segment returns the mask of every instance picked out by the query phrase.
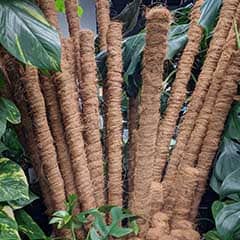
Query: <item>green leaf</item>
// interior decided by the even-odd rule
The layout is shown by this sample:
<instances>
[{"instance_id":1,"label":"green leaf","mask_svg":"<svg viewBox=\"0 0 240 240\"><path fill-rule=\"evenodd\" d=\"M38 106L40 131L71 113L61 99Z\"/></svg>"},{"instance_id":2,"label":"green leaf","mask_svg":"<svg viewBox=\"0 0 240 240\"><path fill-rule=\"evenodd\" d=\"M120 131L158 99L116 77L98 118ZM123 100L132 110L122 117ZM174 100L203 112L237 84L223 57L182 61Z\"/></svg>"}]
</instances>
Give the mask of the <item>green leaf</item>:
<instances>
[{"instance_id":1,"label":"green leaf","mask_svg":"<svg viewBox=\"0 0 240 240\"><path fill-rule=\"evenodd\" d=\"M1 112L0 114L0 137L2 137L6 130L7 122L6 118L4 117L6 116L2 116Z\"/></svg>"},{"instance_id":2,"label":"green leaf","mask_svg":"<svg viewBox=\"0 0 240 240\"><path fill-rule=\"evenodd\" d=\"M7 51L17 58L21 62L35 66L41 69L58 71L60 70L61 50L60 39L57 32L47 21L38 7L33 3L27 0L20 0L22 1L14 0L9 1L7 0L0 0L0 22L1 26L0 31L0 42Z\"/></svg>"},{"instance_id":3,"label":"green leaf","mask_svg":"<svg viewBox=\"0 0 240 240\"><path fill-rule=\"evenodd\" d=\"M64 0L55 0L55 6L57 11L61 13L65 13L65 5Z\"/></svg>"},{"instance_id":4,"label":"green leaf","mask_svg":"<svg viewBox=\"0 0 240 240\"><path fill-rule=\"evenodd\" d=\"M94 228L91 228L90 231L90 239L93 240L102 240L102 239Z\"/></svg>"},{"instance_id":5,"label":"green leaf","mask_svg":"<svg viewBox=\"0 0 240 240\"><path fill-rule=\"evenodd\" d=\"M8 204L15 210L21 209L22 208L30 204L36 200L40 198L39 197L30 191L29 194L29 199L24 198L22 199L18 199L14 201L9 201Z\"/></svg>"},{"instance_id":6,"label":"green leaf","mask_svg":"<svg viewBox=\"0 0 240 240\"><path fill-rule=\"evenodd\" d=\"M221 210L225 205L223 202L219 201L215 201L212 205L211 209L212 211L213 218L216 219L216 217Z\"/></svg>"},{"instance_id":7,"label":"green leaf","mask_svg":"<svg viewBox=\"0 0 240 240\"><path fill-rule=\"evenodd\" d=\"M239 168L227 176L224 180L219 191L221 198L224 198L232 194L237 193L239 194L240 192L240 168Z\"/></svg>"},{"instance_id":8,"label":"green leaf","mask_svg":"<svg viewBox=\"0 0 240 240\"><path fill-rule=\"evenodd\" d=\"M19 111L15 104L11 101L5 98L1 97L0 100L0 108L1 116L5 116L7 121L8 121L13 124L19 124L21 121L21 116Z\"/></svg>"},{"instance_id":9,"label":"green leaf","mask_svg":"<svg viewBox=\"0 0 240 240\"><path fill-rule=\"evenodd\" d=\"M26 177L24 173L24 172L19 165L5 158L1 158L0 161L0 202L13 201L13 200L22 199L29 199L29 191Z\"/></svg>"},{"instance_id":10,"label":"green leaf","mask_svg":"<svg viewBox=\"0 0 240 240\"><path fill-rule=\"evenodd\" d=\"M134 231L130 228L124 228L117 226L115 226L115 227L111 229L110 235L114 237L119 238L126 236Z\"/></svg>"},{"instance_id":11,"label":"green leaf","mask_svg":"<svg viewBox=\"0 0 240 240\"><path fill-rule=\"evenodd\" d=\"M221 239L217 231L216 230L212 230L210 231L205 234L204 235L205 240L221 240Z\"/></svg>"},{"instance_id":12,"label":"green leaf","mask_svg":"<svg viewBox=\"0 0 240 240\"><path fill-rule=\"evenodd\" d=\"M217 232L218 232L222 240L229 240L238 239L240 238L236 238L240 233L240 227L239 229L240 223L240 202L232 204L229 205L226 205L218 214L215 221L216 223Z\"/></svg>"},{"instance_id":13,"label":"green leaf","mask_svg":"<svg viewBox=\"0 0 240 240\"><path fill-rule=\"evenodd\" d=\"M82 16L84 12L83 8L79 5L78 4L77 12L79 17L83 17Z\"/></svg>"},{"instance_id":14,"label":"green leaf","mask_svg":"<svg viewBox=\"0 0 240 240\"><path fill-rule=\"evenodd\" d=\"M216 21L217 17L219 13L220 8L222 4L222 0L205 0L205 1L201 8L201 15L199 20L199 24L206 30L209 32L214 25Z\"/></svg>"},{"instance_id":15,"label":"green leaf","mask_svg":"<svg viewBox=\"0 0 240 240\"><path fill-rule=\"evenodd\" d=\"M48 238L38 225L31 217L28 213L23 210L19 210L15 212L15 217L18 224L18 226L19 232L20 232L26 235L29 239L30 240L43 240Z\"/></svg>"},{"instance_id":16,"label":"green leaf","mask_svg":"<svg viewBox=\"0 0 240 240\"><path fill-rule=\"evenodd\" d=\"M11 208L9 207L4 207L4 208L0 210L0 239L5 240L21 240L21 239L18 233L18 226L16 221L15 221L13 213Z\"/></svg>"}]
</instances>

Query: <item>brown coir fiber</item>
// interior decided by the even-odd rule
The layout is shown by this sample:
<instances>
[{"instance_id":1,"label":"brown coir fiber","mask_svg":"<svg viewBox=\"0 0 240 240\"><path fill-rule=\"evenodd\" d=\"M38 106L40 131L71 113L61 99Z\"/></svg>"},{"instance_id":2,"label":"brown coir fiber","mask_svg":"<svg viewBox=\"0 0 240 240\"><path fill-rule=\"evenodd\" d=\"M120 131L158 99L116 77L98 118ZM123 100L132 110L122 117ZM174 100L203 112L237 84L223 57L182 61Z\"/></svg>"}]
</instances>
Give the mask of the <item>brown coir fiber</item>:
<instances>
[{"instance_id":1,"label":"brown coir fiber","mask_svg":"<svg viewBox=\"0 0 240 240\"><path fill-rule=\"evenodd\" d=\"M93 184L94 192L97 206L101 206L105 204L104 193L104 181L103 160L103 156L100 136L99 121L99 103L97 93L97 77L95 57L94 50L94 36L92 32L83 29L80 33L80 46L81 60L82 82L81 90L82 106L83 107L82 112L84 124L84 137L89 170L90 170L91 177Z\"/></svg>"},{"instance_id":2,"label":"brown coir fiber","mask_svg":"<svg viewBox=\"0 0 240 240\"><path fill-rule=\"evenodd\" d=\"M178 222L184 220L188 220L191 209L191 207L197 185L199 174L198 170L194 168L186 166L181 166L177 179L176 186L172 186L176 189L177 195L175 195L175 204L172 211L173 212L173 216L171 220L172 223Z\"/></svg>"},{"instance_id":3,"label":"brown coir fiber","mask_svg":"<svg viewBox=\"0 0 240 240\"><path fill-rule=\"evenodd\" d=\"M200 240L200 234L196 231L192 229L179 229L175 230L172 230L171 233L172 240Z\"/></svg>"},{"instance_id":4,"label":"brown coir fiber","mask_svg":"<svg viewBox=\"0 0 240 240\"><path fill-rule=\"evenodd\" d=\"M122 120L121 106L122 94L122 86L123 82L122 73L122 56L121 52L122 40L122 24L117 22L111 22L109 26L107 37L108 51L107 66L108 70L106 87L107 87L106 93L107 95L107 111L106 115L107 125L107 146L108 168L108 204L122 206Z\"/></svg>"},{"instance_id":5,"label":"brown coir fiber","mask_svg":"<svg viewBox=\"0 0 240 240\"><path fill-rule=\"evenodd\" d=\"M51 24L59 30L59 25L57 15L57 13L55 9L55 1L53 0L38 0L39 2L40 7L50 23Z\"/></svg>"},{"instance_id":6,"label":"brown coir fiber","mask_svg":"<svg viewBox=\"0 0 240 240\"><path fill-rule=\"evenodd\" d=\"M198 0L195 4L192 11L191 18L191 22L188 34L188 42L185 48L181 58L175 80L173 84L172 89L171 95L168 104L168 106L163 119L159 125L158 132L157 142L156 147L156 154L154 168L154 181L161 181L164 168L167 162L169 151L169 147L171 139L174 133L176 127L176 123L182 106L185 100L186 94L186 88L187 84L190 79L192 67L194 62L195 58L199 51L199 46L201 42L203 31L202 27L198 23L199 18L201 13L200 8L204 0Z\"/></svg>"},{"instance_id":7,"label":"brown coir fiber","mask_svg":"<svg viewBox=\"0 0 240 240\"><path fill-rule=\"evenodd\" d=\"M4 63L4 67L6 71L10 82L8 86L11 96L18 107L21 113L21 121L20 128L16 130L21 130L21 134L19 134L21 142L23 145L27 155L30 159L39 181L39 183L43 197L44 202L47 209L46 213L51 216L53 209L51 199L51 195L46 181L45 180L45 175L41 167L41 163L33 130L32 120L29 113L30 113L29 107L26 99L22 81L19 81L23 69L21 69L20 64L16 64L16 60L8 54L4 53L4 55L1 55L2 62Z\"/></svg>"},{"instance_id":8,"label":"brown coir fiber","mask_svg":"<svg viewBox=\"0 0 240 240\"><path fill-rule=\"evenodd\" d=\"M34 125L34 133L39 155L41 162L41 167L45 175L45 178L48 184L50 191L52 202L52 206L54 211L63 209L65 208L64 204L65 198L64 185L62 177L60 171L58 167L57 159L57 155L55 149L52 136L48 125L44 100L41 91L38 80L38 73L36 68L30 67L26 67L25 75L21 78L29 105Z\"/></svg>"},{"instance_id":9,"label":"brown coir fiber","mask_svg":"<svg viewBox=\"0 0 240 240\"><path fill-rule=\"evenodd\" d=\"M75 76L77 80L78 85L80 85L81 79L81 72L80 53L79 33L80 29L80 19L78 16L77 10L78 6L78 0L67 0L66 2L65 0L66 13L69 29L70 37L72 38L73 42L74 51L73 53L75 64L74 63L75 69Z\"/></svg>"},{"instance_id":10,"label":"brown coir fiber","mask_svg":"<svg viewBox=\"0 0 240 240\"><path fill-rule=\"evenodd\" d=\"M191 216L192 219L195 219L198 211L198 207L201 200L202 195L204 194L209 172L219 144L222 132L224 128L225 121L226 119L235 95L237 94L238 82L240 78L240 50L234 52L230 61L226 72L224 82L222 83L222 87L217 96L216 103L213 109L210 119L207 133L203 142L200 155L199 155L197 167L200 173L198 184L192 207Z\"/></svg>"},{"instance_id":11,"label":"brown coir fiber","mask_svg":"<svg viewBox=\"0 0 240 240\"><path fill-rule=\"evenodd\" d=\"M53 77L51 78L40 76L41 84L41 88L44 96L47 114L49 124L54 141L57 153L59 167L64 181L66 195L68 196L71 194L76 194L76 190L73 176L72 172L73 172L70 160L68 149L66 142L65 137L62 120L59 103L58 102L56 92L56 88L53 81Z\"/></svg>"},{"instance_id":12,"label":"brown coir fiber","mask_svg":"<svg viewBox=\"0 0 240 240\"><path fill-rule=\"evenodd\" d=\"M170 186L174 183L177 172L177 168L183 155L185 147L190 137L192 131L194 127L197 116L203 105L205 97L213 77L213 73L215 72L216 68L228 35L232 25L234 15L240 0L224 0L222 9L220 14L218 23L216 27L215 32L212 39L205 62L194 92L189 106L183 122L180 127L180 132L177 138L177 143L175 149L173 150L164 180L166 185ZM166 199L166 204L168 201Z\"/></svg>"},{"instance_id":13,"label":"brown coir fiber","mask_svg":"<svg viewBox=\"0 0 240 240\"><path fill-rule=\"evenodd\" d=\"M151 186L153 178L153 170L155 147L158 125L160 118L160 100L159 102L163 78L163 65L167 47L167 35L170 23L170 14L168 10L164 8L153 8L147 13L146 34L146 44L144 52L142 77L143 81L140 111L139 128L137 133L136 162L134 178L134 186L133 199L131 203L131 210L138 215L142 216L146 219L150 217L151 205L151 199L149 198ZM142 227L143 233L147 230Z\"/></svg>"},{"instance_id":14,"label":"brown coir fiber","mask_svg":"<svg viewBox=\"0 0 240 240\"><path fill-rule=\"evenodd\" d=\"M232 53L236 47L236 40L234 31L233 27L229 34L229 39L227 44L225 45L224 50L218 63L215 73L213 74L213 78L204 102L204 104L196 120L194 129L193 130L188 144L185 149L185 152L183 160L184 164L190 165L191 166L195 166L197 162L198 156L200 152L203 141L207 131L209 120L215 104L216 100L217 94L221 88L221 84L225 79L225 75L227 68L228 68Z\"/></svg>"},{"instance_id":15,"label":"brown coir fiber","mask_svg":"<svg viewBox=\"0 0 240 240\"><path fill-rule=\"evenodd\" d=\"M83 210L90 209L96 207L92 183L90 177L90 173L87 164L87 160L84 147L83 134L83 127L81 122L81 118L79 110L79 105L78 94L77 90L76 83L69 72L69 66L65 56L66 56L65 49L62 49L62 73L56 74L55 80L58 93L58 97L61 109L66 138L71 160L75 183L79 199Z\"/></svg>"},{"instance_id":16,"label":"brown coir fiber","mask_svg":"<svg viewBox=\"0 0 240 240\"><path fill-rule=\"evenodd\" d=\"M138 110L139 103L139 99L137 96L136 98L132 97L130 98L129 99L129 105L128 122L129 136L129 140L128 147L129 145L128 156L128 187L129 197L129 201L131 201L134 187L133 185L134 183L133 177L134 179L135 160L136 147L137 137L138 121L139 117Z\"/></svg>"},{"instance_id":17,"label":"brown coir fiber","mask_svg":"<svg viewBox=\"0 0 240 240\"><path fill-rule=\"evenodd\" d=\"M109 4L109 0L96 0L96 9L97 17L98 29L100 44L100 51L107 50L107 35L108 27L110 23L110 13Z\"/></svg>"}]
</instances>

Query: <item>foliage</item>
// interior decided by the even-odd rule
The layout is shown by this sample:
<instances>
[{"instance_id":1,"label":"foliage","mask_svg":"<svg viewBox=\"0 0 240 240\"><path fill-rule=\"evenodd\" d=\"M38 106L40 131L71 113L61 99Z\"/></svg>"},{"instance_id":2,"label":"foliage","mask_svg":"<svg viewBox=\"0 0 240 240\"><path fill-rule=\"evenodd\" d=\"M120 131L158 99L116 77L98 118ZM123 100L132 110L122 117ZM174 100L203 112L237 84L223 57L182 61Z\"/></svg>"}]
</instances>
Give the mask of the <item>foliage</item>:
<instances>
[{"instance_id":1,"label":"foliage","mask_svg":"<svg viewBox=\"0 0 240 240\"><path fill-rule=\"evenodd\" d=\"M90 226L88 234L86 240L105 240L111 237L120 238L128 235L131 233L138 234L138 227L136 223L136 217L127 211L119 207L113 206L106 206L82 212L78 214L74 214L74 210L77 199L77 195L70 195L67 202L65 204L66 206L66 210L57 211L53 214L53 218L51 219L50 224L57 224L57 228L60 229L64 228L66 229L70 229L72 234L72 239L74 240L76 239L75 232L76 229L81 229L85 225ZM128 220L129 222L128 227L121 227L122 222ZM107 224L105 220L106 215L111 219L111 223Z\"/></svg>"},{"instance_id":2,"label":"foliage","mask_svg":"<svg viewBox=\"0 0 240 240\"><path fill-rule=\"evenodd\" d=\"M0 3L0 43L6 50L20 61L26 64L35 65L38 69L60 71L60 61L61 55L60 38L57 32L47 21L40 10L35 4L28 0L14 0L10 1L6 0L1 0Z\"/></svg>"},{"instance_id":3,"label":"foliage","mask_svg":"<svg viewBox=\"0 0 240 240\"><path fill-rule=\"evenodd\" d=\"M64 13L64 15L66 11L65 7L65 3L64 1L66 0L55 0L55 6L57 11L61 13ZM78 14L79 18L80 17L82 16L84 12L83 8L79 5L78 4L77 10L76 10Z\"/></svg>"}]
</instances>

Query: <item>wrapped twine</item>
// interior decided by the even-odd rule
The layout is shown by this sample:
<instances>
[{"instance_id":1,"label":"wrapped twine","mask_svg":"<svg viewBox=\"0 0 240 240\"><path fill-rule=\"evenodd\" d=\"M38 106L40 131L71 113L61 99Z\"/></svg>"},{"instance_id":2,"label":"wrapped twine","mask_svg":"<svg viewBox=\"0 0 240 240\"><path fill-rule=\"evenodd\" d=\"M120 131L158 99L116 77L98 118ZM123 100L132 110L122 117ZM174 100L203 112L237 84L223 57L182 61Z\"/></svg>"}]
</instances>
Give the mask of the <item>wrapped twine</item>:
<instances>
[{"instance_id":1,"label":"wrapped twine","mask_svg":"<svg viewBox=\"0 0 240 240\"><path fill-rule=\"evenodd\" d=\"M194 92L193 93L191 101L188 107L188 110L180 127L180 132L177 138L177 143L172 153L168 167L166 173L164 181L169 186L173 185L174 180L177 172L177 168L184 153L185 147L189 140L190 136L195 124L198 114L202 107L209 87L213 78L213 74L216 70L217 64L221 55L229 33L237 7L239 3L239 0L224 0L222 8L220 14L218 23L216 27L215 32L211 41L207 56L205 61ZM168 200L165 201L168 202Z\"/></svg>"},{"instance_id":2,"label":"wrapped twine","mask_svg":"<svg viewBox=\"0 0 240 240\"><path fill-rule=\"evenodd\" d=\"M109 26L107 37L108 51L107 66L108 70L107 75L106 89L107 99L106 105L107 105L106 119L107 131L107 146L108 168L108 204L122 206L122 120L121 106L122 96L122 86L123 82L122 73L122 57L121 53L122 39L122 24L117 22L111 22Z\"/></svg>"},{"instance_id":3,"label":"wrapped twine","mask_svg":"<svg viewBox=\"0 0 240 240\"><path fill-rule=\"evenodd\" d=\"M63 49L62 58L62 73L56 74L55 80L58 93L58 97L60 104L63 123L65 130L66 139L69 150L70 156L75 182L76 188L81 205L83 210L87 210L96 207L96 204L93 192L93 188L88 167L83 138L83 128L80 114L79 109L79 105L77 88L76 83L69 72L70 71L68 63L65 58L66 58L66 54L65 49Z\"/></svg>"},{"instance_id":4,"label":"wrapped twine","mask_svg":"<svg viewBox=\"0 0 240 240\"><path fill-rule=\"evenodd\" d=\"M29 105L31 111L32 119L34 123L34 133L40 159L43 171L46 175L45 178L48 184L50 190L53 207L54 211L66 208L64 205L65 198L64 185L63 181L57 162L57 156L53 142L53 139L48 125L45 107L44 99L41 92L38 80L38 73L36 68L30 67L26 67L25 75L20 79L23 83L26 95Z\"/></svg>"},{"instance_id":5,"label":"wrapped twine","mask_svg":"<svg viewBox=\"0 0 240 240\"><path fill-rule=\"evenodd\" d=\"M100 50L102 51L107 50L107 35L108 27L110 23L110 13L109 4L109 0L96 0L96 9L97 17L98 29L100 44Z\"/></svg>"},{"instance_id":6,"label":"wrapped twine","mask_svg":"<svg viewBox=\"0 0 240 240\"><path fill-rule=\"evenodd\" d=\"M94 50L94 36L92 32L83 29L80 33L81 66L82 74L82 85L81 90L82 104L83 108L82 112L84 124L84 135L86 151L88 162L88 166L90 171L91 177L93 184L94 192L97 206L101 206L105 204L104 193L104 182L103 159L103 155L100 137L99 120L100 113L99 112L99 103L97 93L97 77L95 57Z\"/></svg>"},{"instance_id":7,"label":"wrapped twine","mask_svg":"<svg viewBox=\"0 0 240 240\"><path fill-rule=\"evenodd\" d=\"M198 0L195 4L192 11L191 18L191 22L188 34L188 42L185 48L180 61L175 81L174 81L171 94L165 114L163 119L159 125L158 130L158 134L156 146L156 153L154 167L154 181L161 181L162 177L163 171L167 162L169 151L169 147L171 139L174 133L176 127L176 123L179 116L179 113L185 100L186 94L186 87L190 78L192 68L195 58L199 51L199 46L201 42L203 31L202 27L198 24L198 20L200 17L201 12L200 10L203 0Z\"/></svg>"},{"instance_id":8,"label":"wrapped twine","mask_svg":"<svg viewBox=\"0 0 240 240\"><path fill-rule=\"evenodd\" d=\"M157 130L160 117L159 108L160 110L160 96L163 79L163 65L167 47L167 35L170 23L170 14L168 10L164 8L153 8L147 13L146 34L146 44L144 52L142 77L143 81L141 100L140 113L139 128L137 134L136 157L136 161L134 179L134 184L133 199L130 203L131 209L135 214L142 216L146 219L149 218L151 209L151 199L149 198L152 181L154 158L155 146L157 135ZM141 226L143 234L146 233L147 223L145 227Z\"/></svg>"},{"instance_id":9,"label":"wrapped twine","mask_svg":"<svg viewBox=\"0 0 240 240\"><path fill-rule=\"evenodd\" d=\"M224 82L223 82L220 90L217 95L216 102L211 115L207 133L204 139L200 155L199 153L197 168L199 170L200 174L199 180L192 207L191 215L191 219L194 220L197 215L199 203L200 203L202 195L204 194L209 172L211 168L216 152L218 148L221 137L222 132L224 128L225 121L230 110L235 95L237 94L238 82L240 78L240 51L238 50L233 52L233 54L228 66L227 72L224 76Z\"/></svg>"}]
</instances>

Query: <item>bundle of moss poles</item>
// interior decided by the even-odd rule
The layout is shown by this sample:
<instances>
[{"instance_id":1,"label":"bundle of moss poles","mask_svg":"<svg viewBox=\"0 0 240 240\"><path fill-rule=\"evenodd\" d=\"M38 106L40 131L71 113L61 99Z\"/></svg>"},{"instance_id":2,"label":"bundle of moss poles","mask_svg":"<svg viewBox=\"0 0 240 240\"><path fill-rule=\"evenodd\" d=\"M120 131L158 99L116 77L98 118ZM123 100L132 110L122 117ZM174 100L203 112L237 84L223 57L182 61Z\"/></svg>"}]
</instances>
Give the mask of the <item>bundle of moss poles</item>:
<instances>
[{"instance_id":1,"label":"bundle of moss poles","mask_svg":"<svg viewBox=\"0 0 240 240\"><path fill-rule=\"evenodd\" d=\"M100 126L99 121L101 116L99 108L97 69L95 59L94 36L91 31L80 29L80 22L76 12L77 0L67 0L66 5L66 14L69 26L70 38L61 37L62 47L61 72L45 76L30 66L23 67L15 60L5 53L1 53L7 71L15 89L10 89L23 116L22 139L37 174L48 214L65 208L64 202L69 194L76 194L78 198L76 213L108 204L122 206L126 197L129 197L129 209L139 217L140 233L138 237L131 236L130 239L167 240L200 240L200 235L195 229L195 222L200 202L205 190L209 172L218 147L225 121L234 98L237 94L238 81L240 77L240 54L236 41L235 24L240 27L240 0L224 0L219 19L209 46L205 61L186 111L178 127L179 114L186 100L187 88L195 61L199 51L204 32L198 21L203 0L197 0L191 11L191 19L188 32L188 41L181 55L166 111L161 115L159 110L161 107L160 98L164 81L164 66L167 49L167 38L171 22L171 13L161 6L149 9L146 14L146 43L143 56L142 69L142 86L140 97L129 99L129 167L129 195L123 191L123 145L122 138L123 120L121 106L123 90L122 35L122 23L110 20L109 0L96 0L96 8L101 50L107 51L107 74L103 84L104 100L105 139L101 142ZM51 24L59 29L54 0L39 0L40 7ZM171 141L178 126L175 149L169 151ZM64 231L58 235L68 237L70 232ZM78 239L84 239L84 233L78 231Z\"/></svg>"}]
</instances>

